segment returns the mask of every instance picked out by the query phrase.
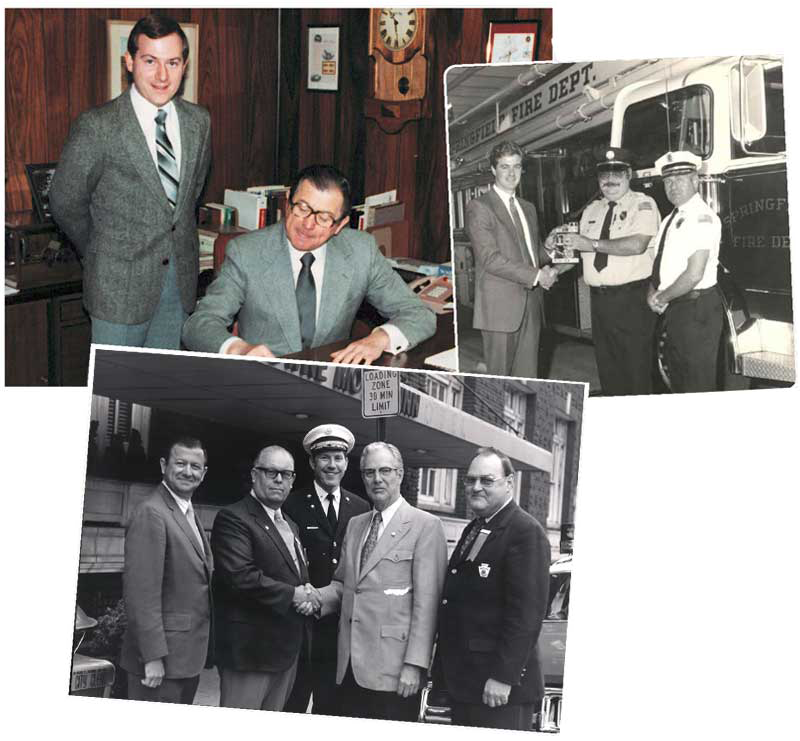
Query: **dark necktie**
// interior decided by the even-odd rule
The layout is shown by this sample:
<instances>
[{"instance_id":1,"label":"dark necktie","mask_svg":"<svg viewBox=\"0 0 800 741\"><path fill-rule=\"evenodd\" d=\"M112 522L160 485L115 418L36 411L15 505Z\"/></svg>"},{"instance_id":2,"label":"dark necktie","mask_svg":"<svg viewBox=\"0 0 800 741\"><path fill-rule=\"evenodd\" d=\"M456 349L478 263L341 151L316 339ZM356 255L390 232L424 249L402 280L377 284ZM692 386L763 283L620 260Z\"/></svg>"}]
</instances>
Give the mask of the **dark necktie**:
<instances>
[{"instance_id":1,"label":"dark necktie","mask_svg":"<svg viewBox=\"0 0 800 741\"><path fill-rule=\"evenodd\" d=\"M610 228L613 217L613 213L617 203L613 201L609 201L605 217L602 225L599 240L608 240L610 237ZM595 252L593 263L595 270L601 271L607 266L608 260L608 253Z\"/></svg>"},{"instance_id":2,"label":"dark necktie","mask_svg":"<svg viewBox=\"0 0 800 741\"><path fill-rule=\"evenodd\" d=\"M478 517L470 524L470 528L460 546L456 559L456 563L460 563L465 559L481 528L484 526L485 522L484 518Z\"/></svg>"},{"instance_id":3,"label":"dark necktie","mask_svg":"<svg viewBox=\"0 0 800 741\"><path fill-rule=\"evenodd\" d=\"M333 532L335 533L337 526L337 517L334 504L334 495L330 492L327 497L328 502L327 515L327 519L330 525Z\"/></svg>"},{"instance_id":4,"label":"dark necktie","mask_svg":"<svg viewBox=\"0 0 800 741\"><path fill-rule=\"evenodd\" d=\"M526 264L536 266L528 249L521 220L513 195L509 200L509 207L513 222L517 233L519 246L522 253L523 259Z\"/></svg>"},{"instance_id":5,"label":"dark necktie","mask_svg":"<svg viewBox=\"0 0 800 741\"><path fill-rule=\"evenodd\" d=\"M661 234L656 256L653 267L652 279L652 283L655 289L658 290L660 283L660 269L665 241L668 229L670 228L671 223L678 211L677 207L671 213L667 219Z\"/></svg>"},{"instance_id":6,"label":"dark necktie","mask_svg":"<svg viewBox=\"0 0 800 741\"><path fill-rule=\"evenodd\" d=\"M362 549L360 560L360 569L363 569L364 565L377 544L379 528L382 520L380 513L376 511L373 515L371 526L365 542Z\"/></svg>"},{"instance_id":7,"label":"dark necktie","mask_svg":"<svg viewBox=\"0 0 800 741\"><path fill-rule=\"evenodd\" d=\"M315 334L316 312L316 288L311 266L315 259L313 253L307 252L301 258L302 267L298 277L296 288L296 299L300 324L302 347L306 349L310 348Z\"/></svg>"},{"instance_id":8,"label":"dark necktie","mask_svg":"<svg viewBox=\"0 0 800 741\"><path fill-rule=\"evenodd\" d=\"M155 118L156 122L156 141L157 167L161 181L170 204L174 208L177 201L179 178L179 173L176 158L170 141L167 135L165 124L167 114L166 110L159 110Z\"/></svg>"}]
</instances>

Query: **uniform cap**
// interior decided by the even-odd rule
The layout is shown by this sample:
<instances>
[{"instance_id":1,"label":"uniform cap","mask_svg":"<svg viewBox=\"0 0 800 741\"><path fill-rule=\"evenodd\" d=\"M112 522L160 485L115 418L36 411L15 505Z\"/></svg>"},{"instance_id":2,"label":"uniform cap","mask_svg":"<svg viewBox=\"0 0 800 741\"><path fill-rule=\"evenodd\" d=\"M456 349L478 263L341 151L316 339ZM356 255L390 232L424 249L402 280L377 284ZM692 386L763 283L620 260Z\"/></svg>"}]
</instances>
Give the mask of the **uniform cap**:
<instances>
[{"instance_id":1,"label":"uniform cap","mask_svg":"<svg viewBox=\"0 0 800 741\"><path fill-rule=\"evenodd\" d=\"M628 150L621 148L610 147L603 152L603 156L596 164L596 169L598 172L619 170L625 170L631 167L631 156Z\"/></svg>"},{"instance_id":2,"label":"uniform cap","mask_svg":"<svg viewBox=\"0 0 800 741\"><path fill-rule=\"evenodd\" d=\"M687 151L675 151L666 153L655 162L655 166L659 171L662 177L669 175L692 173L697 172L703 160L694 153Z\"/></svg>"},{"instance_id":3,"label":"uniform cap","mask_svg":"<svg viewBox=\"0 0 800 741\"><path fill-rule=\"evenodd\" d=\"M307 433L303 440L303 447L308 454L312 454L327 450L333 450L342 451L349 455L355 444L354 435L344 426L336 424L327 424L315 427Z\"/></svg>"}]
</instances>

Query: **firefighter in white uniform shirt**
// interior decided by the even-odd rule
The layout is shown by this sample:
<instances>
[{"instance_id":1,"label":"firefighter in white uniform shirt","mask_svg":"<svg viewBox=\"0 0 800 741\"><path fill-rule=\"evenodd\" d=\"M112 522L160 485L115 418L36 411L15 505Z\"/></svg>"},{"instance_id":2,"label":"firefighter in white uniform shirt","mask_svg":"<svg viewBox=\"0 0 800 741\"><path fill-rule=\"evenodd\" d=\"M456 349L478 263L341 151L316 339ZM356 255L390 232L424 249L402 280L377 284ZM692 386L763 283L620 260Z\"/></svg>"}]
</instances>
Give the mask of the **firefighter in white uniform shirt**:
<instances>
[{"instance_id":1,"label":"firefighter in white uniform shirt","mask_svg":"<svg viewBox=\"0 0 800 741\"><path fill-rule=\"evenodd\" d=\"M666 329L665 357L673 391L678 392L712 391L717 389L717 360L723 320L722 301L716 285L721 226L720 218L703 200L698 192L699 182L698 170L702 160L690 151L667 152L655 163L662 176L666 195L675 208L664 220L653 243L656 254L648 303L655 313L665 313Z\"/></svg>"},{"instance_id":2,"label":"firefighter in white uniform shirt","mask_svg":"<svg viewBox=\"0 0 800 741\"><path fill-rule=\"evenodd\" d=\"M632 173L630 153L619 148L608 148L596 167L601 196L584 209L580 224L580 234L564 234L564 245L580 252L583 264L583 278L591 290L592 333L602 393L606 396L651 393L654 364L654 333L656 316L648 309L647 298L654 254L648 247L659 226L660 218L655 200L645 194L629 190ZM552 232L548 240L548 248L553 236Z\"/></svg>"}]
</instances>

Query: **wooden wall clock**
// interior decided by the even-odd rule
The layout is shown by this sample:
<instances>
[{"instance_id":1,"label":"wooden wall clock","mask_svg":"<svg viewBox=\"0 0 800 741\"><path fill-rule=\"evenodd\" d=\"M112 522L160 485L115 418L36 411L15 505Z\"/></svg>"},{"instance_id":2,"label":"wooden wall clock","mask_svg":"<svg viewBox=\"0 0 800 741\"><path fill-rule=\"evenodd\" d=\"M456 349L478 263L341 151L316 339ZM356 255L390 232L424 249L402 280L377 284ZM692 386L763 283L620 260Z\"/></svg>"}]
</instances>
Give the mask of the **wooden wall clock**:
<instances>
[{"instance_id":1,"label":"wooden wall clock","mask_svg":"<svg viewBox=\"0 0 800 741\"><path fill-rule=\"evenodd\" d=\"M369 95L366 100L365 112L368 117L375 119L382 130L392 133L400 130L408 121L418 119L428 114L426 103L428 68L428 60L425 55L427 38L427 8L372 8L370 14L369 55L373 61Z\"/></svg>"}]
</instances>

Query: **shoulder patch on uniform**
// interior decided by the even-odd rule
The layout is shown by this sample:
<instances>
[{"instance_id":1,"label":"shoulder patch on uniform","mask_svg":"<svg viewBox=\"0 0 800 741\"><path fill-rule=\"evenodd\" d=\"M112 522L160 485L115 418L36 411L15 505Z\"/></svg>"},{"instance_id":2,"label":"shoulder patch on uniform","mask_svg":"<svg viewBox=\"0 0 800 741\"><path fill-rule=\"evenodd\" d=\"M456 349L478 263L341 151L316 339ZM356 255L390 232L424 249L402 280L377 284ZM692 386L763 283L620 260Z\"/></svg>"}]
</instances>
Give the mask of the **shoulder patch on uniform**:
<instances>
[{"instance_id":1,"label":"shoulder patch on uniform","mask_svg":"<svg viewBox=\"0 0 800 741\"><path fill-rule=\"evenodd\" d=\"M698 216L698 223L713 223L713 219L711 215L707 214L702 214Z\"/></svg>"},{"instance_id":2,"label":"shoulder patch on uniform","mask_svg":"<svg viewBox=\"0 0 800 741\"><path fill-rule=\"evenodd\" d=\"M653 210L652 204L648 201L644 201L639 204L638 209L640 211L644 210L651 211Z\"/></svg>"}]
</instances>

